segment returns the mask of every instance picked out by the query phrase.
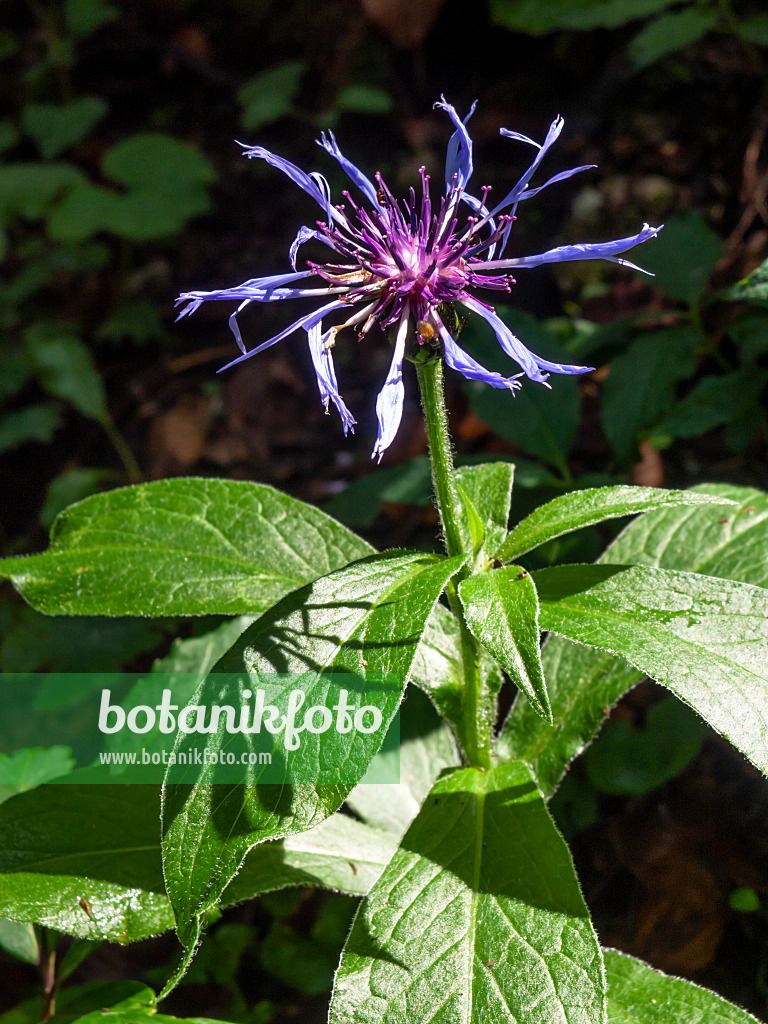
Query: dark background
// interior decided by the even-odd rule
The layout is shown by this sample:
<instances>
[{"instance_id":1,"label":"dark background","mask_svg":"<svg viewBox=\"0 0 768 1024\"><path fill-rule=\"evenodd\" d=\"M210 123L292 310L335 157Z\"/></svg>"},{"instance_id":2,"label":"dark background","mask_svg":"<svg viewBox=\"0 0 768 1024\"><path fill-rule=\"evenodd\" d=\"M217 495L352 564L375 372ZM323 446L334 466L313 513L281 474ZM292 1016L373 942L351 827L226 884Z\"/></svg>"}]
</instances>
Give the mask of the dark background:
<instances>
[{"instance_id":1,"label":"dark background","mask_svg":"<svg viewBox=\"0 0 768 1024\"><path fill-rule=\"evenodd\" d=\"M337 198L343 174L313 142L321 128L334 127L343 152L370 175L379 169L397 195L415 181L422 163L440 183L450 122L431 106L443 92L462 114L478 99L470 130L475 143L474 191L489 183L499 199L523 171L533 151L498 135L502 125L542 140L557 113L567 122L536 184L565 167L595 162L599 168L554 186L520 208L513 238L514 254L632 234L645 222L669 224L664 235L631 256L658 273L653 279L603 263L567 264L524 274L511 297L521 335L538 352L560 351L599 368L572 386L573 424L563 423L566 390L531 400L554 434L555 456L474 388L449 378L449 404L458 456L507 458L518 463L517 513L570 487L615 481L686 487L710 479L765 487L768 291L743 302L732 288L766 258L768 158L765 152L768 19L757 3L571 2L424 0L149 0L138 2L4 0L0 12L0 217L6 239L0 284L0 541L5 555L41 550L56 512L93 492L129 482L190 473L259 480L326 507L379 545L435 546L437 539L412 367L406 367L406 411L398 437L378 469L368 458L375 438L374 402L391 357L387 339L374 330L362 344L342 333L334 350L341 392L358 421L357 434L344 439L337 416L324 417L305 345L298 335L220 377L214 371L237 353L226 323L231 307L213 302L175 326L172 302L179 292L232 286L247 278L289 270L287 250L299 227L317 218L313 203L276 170L242 157L235 139L264 146L328 177ZM690 721L679 727L690 741L690 757L630 793L615 791L579 760L553 807L570 840L601 940L712 987L766 1018L768 1011L768 799L763 781L728 746ZM167 1011L246 1021L320 1020L354 900L294 891L226 912ZM24 607L8 587L0 605L0 671L62 669L67 650L93 667L143 668L176 637L211 624L47 620ZM75 976L162 979L176 954L169 937L127 949L102 947ZM647 682L626 698L612 715L655 742L648 716L661 694ZM243 313L240 326L251 347L300 314L275 303ZM593 559L611 535L590 530L541 552L543 561ZM0 1008L10 1007L35 988L35 970L0 954L6 978ZM652 361L644 338L669 330L669 354ZM465 344L478 354L489 341L470 323Z\"/></svg>"}]
</instances>

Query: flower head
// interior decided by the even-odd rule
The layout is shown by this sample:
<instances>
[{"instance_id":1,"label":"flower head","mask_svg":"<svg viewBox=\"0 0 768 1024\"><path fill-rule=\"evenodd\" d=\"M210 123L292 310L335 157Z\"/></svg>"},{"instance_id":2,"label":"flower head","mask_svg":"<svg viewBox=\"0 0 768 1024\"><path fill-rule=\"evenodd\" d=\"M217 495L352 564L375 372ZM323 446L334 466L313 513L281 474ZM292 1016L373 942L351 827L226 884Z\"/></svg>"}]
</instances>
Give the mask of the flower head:
<instances>
[{"instance_id":1,"label":"flower head","mask_svg":"<svg viewBox=\"0 0 768 1024\"><path fill-rule=\"evenodd\" d=\"M236 365L299 330L305 331L321 397L327 411L331 401L339 412L345 433L356 424L339 393L332 356L336 335L345 328L355 328L362 339L376 323L383 329L394 327L394 347L390 368L377 400L378 435L372 456L380 458L396 435L402 415L404 395L401 369L409 345L439 344L447 364L470 379L514 392L523 375L545 386L550 373L581 374L593 368L552 363L534 354L513 334L488 303L475 296L476 290L510 292L514 271L543 264L582 259L604 259L640 270L621 255L661 230L645 225L637 234L611 242L562 246L531 257L504 257L519 204L554 183L587 169L589 165L562 171L537 187L529 188L530 179L563 128L563 119L555 119L542 145L518 133L502 128L500 134L532 146L537 152L528 169L498 204L488 203L489 187L482 188L480 198L466 191L473 169L472 142L466 127L475 105L463 121L443 98L436 106L447 112L455 127L447 148L444 192L433 207L428 173L421 167L419 193L411 187L408 198L397 201L378 172L374 183L342 154L332 132L323 133L317 143L341 165L361 196L343 192L344 202L333 205L327 180L317 172L308 173L260 146L244 147L246 157L263 159L283 172L318 203L325 216L313 227L301 226L288 254L294 272L249 280L231 289L182 293L176 303L186 303L178 318L193 313L206 300L235 300L239 304L228 320L241 354L221 369ZM440 311L456 302L487 321L504 351L523 371L506 377L483 367L456 342ZM236 316L252 302L267 302L306 297L321 298L323 304L249 351L245 349ZM307 269L297 270L298 248L312 238L333 251L327 263L306 261ZM323 330L328 318L340 321Z\"/></svg>"}]
</instances>

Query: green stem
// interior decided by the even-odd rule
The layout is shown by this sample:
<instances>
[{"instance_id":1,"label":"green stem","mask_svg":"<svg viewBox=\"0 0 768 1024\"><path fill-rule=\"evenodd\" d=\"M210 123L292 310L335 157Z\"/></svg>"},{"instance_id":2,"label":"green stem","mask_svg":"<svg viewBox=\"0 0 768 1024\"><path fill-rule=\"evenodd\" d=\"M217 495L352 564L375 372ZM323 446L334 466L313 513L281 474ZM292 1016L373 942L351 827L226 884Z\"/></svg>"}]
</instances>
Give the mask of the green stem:
<instances>
[{"instance_id":1,"label":"green stem","mask_svg":"<svg viewBox=\"0 0 768 1024\"><path fill-rule=\"evenodd\" d=\"M447 413L444 397L442 361L436 359L416 364L428 439L433 482L446 549L449 556L472 554L466 550L462 527L462 505L455 478ZM458 582L468 574L465 568L447 588L447 595L450 607L459 622L464 684L461 718L456 727L469 764L475 767L491 768L491 745L488 703L490 698L484 687L479 662L478 646L466 623L457 591Z\"/></svg>"},{"instance_id":2,"label":"green stem","mask_svg":"<svg viewBox=\"0 0 768 1024\"><path fill-rule=\"evenodd\" d=\"M108 416L100 421L124 467L129 483L134 484L142 482L143 478L142 472L128 444L111 417Z\"/></svg>"}]
</instances>

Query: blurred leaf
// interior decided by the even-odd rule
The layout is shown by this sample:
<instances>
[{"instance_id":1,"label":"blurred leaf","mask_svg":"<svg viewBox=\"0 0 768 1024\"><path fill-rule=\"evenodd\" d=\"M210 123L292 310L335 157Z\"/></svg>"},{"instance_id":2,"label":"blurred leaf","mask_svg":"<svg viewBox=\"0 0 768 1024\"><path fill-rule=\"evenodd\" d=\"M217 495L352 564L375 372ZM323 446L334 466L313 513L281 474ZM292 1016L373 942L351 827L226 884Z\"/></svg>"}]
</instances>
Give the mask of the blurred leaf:
<instances>
[{"instance_id":1,"label":"blurred leaf","mask_svg":"<svg viewBox=\"0 0 768 1024\"><path fill-rule=\"evenodd\" d=\"M119 9L101 0L65 0L64 6L65 20L67 30L73 37L83 37L92 33L105 24L115 19L119 13Z\"/></svg>"},{"instance_id":2,"label":"blurred leaf","mask_svg":"<svg viewBox=\"0 0 768 1024\"><path fill-rule=\"evenodd\" d=\"M768 351L768 315L764 312L750 310L736 319L728 326L727 333L739 348L739 355L742 361L750 362L755 360Z\"/></svg>"},{"instance_id":3,"label":"blurred leaf","mask_svg":"<svg viewBox=\"0 0 768 1024\"><path fill-rule=\"evenodd\" d=\"M9 921L4 919L0 919L0 947L18 959L33 965L39 962L40 952L33 926L29 923Z\"/></svg>"},{"instance_id":4,"label":"blurred leaf","mask_svg":"<svg viewBox=\"0 0 768 1024\"><path fill-rule=\"evenodd\" d=\"M625 719L611 718L604 725L596 741L583 754L588 777L593 786L601 792L623 795L642 794L659 787L673 778L696 756L708 731L706 724L689 708L675 697L667 697L648 708L644 726L639 729Z\"/></svg>"},{"instance_id":5,"label":"blurred leaf","mask_svg":"<svg viewBox=\"0 0 768 1024\"><path fill-rule=\"evenodd\" d=\"M671 216L658 236L643 247L641 263L643 268L655 274L654 286L661 288L668 296L692 306L699 301L705 290L713 269L724 254L724 245L719 235L711 229L701 215L691 210L683 210Z\"/></svg>"},{"instance_id":6,"label":"blurred leaf","mask_svg":"<svg viewBox=\"0 0 768 1024\"><path fill-rule=\"evenodd\" d=\"M50 159L85 138L94 126L106 115L108 108L107 102L98 97L83 97L64 104L30 104L25 107L21 116L21 125L24 132L36 142L44 159Z\"/></svg>"},{"instance_id":7,"label":"blurred leaf","mask_svg":"<svg viewBox=\"0 0 768 1024\"><path fill-rule=\"evenodd\" d=\"M0 215L5 219L11 214L17 214L32 219L44 216L54 199L67 189L86 180L78 169L68 164L46 164L17 162L0 167Z\"/></svg>"},{"instance_id":8,"label":"blurred leaf","mask_svg":"<svg viewBox=\"0 0 768 1024\"><path fill-rule=\"evenodd\" d=\"M632 957L615 950L604 950L604 956L608 987L607 1000L608 1024L693 1024L700 1021L709 1024L758 1024L753 1016L716 994L689 981L669 976Z\"/></svg>"},{"instance_id":9,"label":"blurred leaf","mask_svg":"<svg viewBox=\"0 0 768 1024\"><path fill-rule=\"evenodd\" d=\"M54 403L46 402L30 405L20 410L5 414L0 421L0 453L15 448L28 441L48 442L60 425L60 417L58 409Z\"/></svg>"},{"instance_id":10,"label":"blurred leaf","mask_svg":"<svg viewBox=\"0 0 768 1024\"><path fill-rule=\"evenodd\" d=\"M428 697L412 685L407 687L405 698L400 708L399 783L372 784L363 782L352 791L346 802L367 824L383 830L399 839L415 817L423 801L442 769L455 766L458 760L456 744L448 724L438 714Z\"/></svg>"},{"instance_id":11,"label":"blurred leaf","mask_svg":"<svg viewBox=\"0 0 768 1024\"><path fill-rule=\"evenodd\" d=\"M648 23L629 44L627 49L630 56L638 68L645 68L666 55L681 49L695 42L717 26L719 17L716 9L691 7L666 13Z\"/></svg>"},{"instance_id":12,"label":"blurred leaf","mask_svg":"<svg viewBox=\"0 0 768 1024\"><path fill-rule=\"evenodd\" d=\"M737 35L746 42L768 47L768 14L761 13L738 23L735 30Z\"/></svg>"},{"instance_id":13,"label":"blurred leaf","mask_svg":"<svg viewBox=\"0 0 768 1024\"><path fill-rule=\"evenodd\" d=\"M386 114L392 111L393 101L389 93L384 89L367 84L360 83L350 85L340 90L336 98L335 106L338 110L369 114Z\"/></svg>"},{"instance_id":14,"label":"blurred leaf","mask_svg":"<svg viewBox=\"0 0 768 1024\"><path fill-rule=\"evenodd\" d=\"M10 755L0 754L0 803L14 795L69 773L75 765L69 747L53 746L48 748L23 748Z\"/></svg>"},{"instance_id":15,"label":"blurred leaf","mask_svg":"<svg viewBox=\"0 0 768 1024\"><path fill-rule=\"evenodd\" d=\"M92 981L84 984L62 989L57 995L54 1021L69 1024L86 1013L102 1011L105 1007L142 1012L154 1007L155 993L145 985L134 981L107 982L101 981ZM14 1009L0 1016L0 1024L39 1024L42 1014L41 995L24 1001ZM113 1016L111 1024L116 1024Z\"/></svg>"},{"instance_id":16,"label":"blurred leaf","mask_svg":"<svg viewBox=\"0 0 768 1024\"><path fill-rule=\"evenodd\" d=\"M432 498L431 470L428 458L424 456L417 456L397 466L373 472L354 481L324 505L324 511L349 526L371 526L380 513L382 502L403 503L419 505L426 505Z\"/></svg>"},{"instance_id":17,"label":"blurred leaf","mask_svg":"<svg viewBox=\"0 0 768 1024\"><path fill-rule=\"evenodd\" d=\"M23 605L17 609L16 620L4 637L0 646L0 665L3 672L36 672L44 669L55 672L99 673L115 670L132 661L137 655L154 650L161 641L163 635L154 624L142 619L125 618L50 616L43 615Z\"/></svg>"},{"instance_id":18,"label":"blurred leaf","mask_svg":"<svg viewBox=\"0 0 768 1024\"><path fill-rule=\"evenodd\" d=\"M12 32L6 29L0 29L0 62L18 51L19 45L17 38Z\"/></svg>"},{"instance_id":19,"label":"blurred leaf","mask_svg":"<svg viewBox=\"0 0 768 1024\"><path fill-rule=\"evenodd\" d=\"M704 338L694 326L661 329L652 333L640 335L627 350L613 359L603 389L603 425L607 436L619 458L625 460L634 457L639 437L655 424L674 405L677 382L691 376L695 370L695 350L704 344Z\"/></svg>"},{"instance_id":20,"label":"blurred leaf","mask_svg":"<svg viewBox=\"0 0 768 1024\"><path fill-rule=\"evenodd\" d=\"M104 482L108 481L111 476L110 471L90 468L77 468L60 474L49 483L44 504L39 516L41 524L47 529L51 527L55 519L64 509L98 491Z\"/></svg>"},{"instance_id":21,"label":"blurred leaf","mask_svg":"<svg viewBox=\"0 0 768 1024\"><path fill-rule=\"evenodd\" d=\"M764 301L768 300L768 259L767 259L746 277L729 288L725 293L725 297L734 300L745 300Z\"/></svg>"},{"instance_id":22,"label":"blurred leaf","mask_svg":"<svg viewBox=\"0 0 768 1024\"><path fill-rule=\"evenodd\" d=\"M120 192L102 188L82 179L66 193L52 210L48 220L49 232L53 238L64 241L82 240L102 230L136 241L165 237L176 233L191 217L209 210L209 202L205 186L215 179L213 167L195 146L159 133L146 133L130 137L115 144L105 155L101 165L105 175L125 188Z\"/></svg>"},{"instance_id":23,"label":"blurred leaf","mask_svg":"<svg viewBox=\"0 0 768 1024\"><path fill-rule=\"evenodd\" d=\"M491 0L491 14L494 21L512 30L538 35L563 29L578 29L585 30L598 27L613 28L654 13L672 4L676 0Z\"/></svg>"},{"instance_id":24,"label":"blurred leaf","mask_svg":"<svg viewBox=\"0 0 768 1024\"><path fill-rule=\"evenodd\" d=\"M292 112L294 98L298 91L305 66L303 61L295 60L274 65L246 83L239 89L237 97L242 109L240 118L242 126L248 130L254 130L276 121Z\"/></svg>"},{"instance_id":25,"label":"blurred leaf","mask_svg":"<svg viewBox=\"0 0 768 1024\"><path fill-rule=\"evenodd\" d=\"M24 339L38 378L45 389L54 396L69 401L78 411L103 423L109 420L103 382L94 364L89 350L83 342L65 326L49 323L39 323L25 330Z\"/></svg>"},{"instance_id":26,"label":"blurred leaf","mask_svg":"<svg viewBox=\"0 0 768 1024\"><path fill-rule=\"evenodd\" d=\"M720 377L708 376L699 381L691 392L675 405L669 414L653 427L653 435L674 438L697 436L725 423L738 419L756 404L768 378L768 371L749 367Z\"/></svg>"},{"instance_id":27,"label":"blurred leaf","mask_svg":"<svg viewBox=\"0 0 768 1024\"><path fill-rule=\"evenodd\" d=\"M18 141L18 133L13 123L9 120L2 120L0 123L0 153L16 145Z\"/></svg>"},{"instance_id":28,"label":"blurred leaf","mask_svg":"<svg viewBox=\"0 0 768 1024\"><path fill-rule=\"evenodd\" d=\"M575 434L580 414L580 401L577 382L574 377L553 375L551 379L552 389L524 378L522 389L513 394L506 390L494 389L478 382L463 381L473 412L498 434L522 447L527 454L539 458L567 474L567 459ZM529 314L499 306L497 312L508 326L520 337L524 344L547 359L568 363L571 357L557 343L542 324ZM485 324L479 327L475 319L466 326L461 342L471 354L490 369L497 370L508 376L518 368L501 350L493 334Z\"/></svg>"},{"instance_id":29,"label":"blurred leaf","mask_svg":"<svg viewBox=\"0 0 768 1024\"><path fill-rule=\"evenodd\" d=\"M98 342L118 343L127 339L136 344L144 344L162 337L165 329L157 304L147 300L136 299L125 302L106 320L98 328L95 335Z\"/></svg>"},{"instance_id":30,"label":"blurred leaf","mask_svg":"<svg viewBox=\"0 0 768 1024\"><path fill-rule=\"evenodd\" d=\"M749 887L738 887L730 892L728 899L728 903L731 908L741 913L753 913L761 910L761 902L755 890Z\"/></svg>"}]
</instances>

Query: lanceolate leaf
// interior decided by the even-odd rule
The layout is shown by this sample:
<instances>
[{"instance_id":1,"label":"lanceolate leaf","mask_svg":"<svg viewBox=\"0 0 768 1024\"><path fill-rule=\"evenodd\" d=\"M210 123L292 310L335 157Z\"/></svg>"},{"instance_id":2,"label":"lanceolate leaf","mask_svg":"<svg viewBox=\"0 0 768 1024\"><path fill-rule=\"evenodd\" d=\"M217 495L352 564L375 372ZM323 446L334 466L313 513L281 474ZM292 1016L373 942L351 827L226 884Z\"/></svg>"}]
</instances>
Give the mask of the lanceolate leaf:
<instances>
[{"instance_id":1,"label":"lanceolate leaf","mask_svg":"<svg viewBox=\"0 0 768 1024\"><path fill-rule=\"evenodd\" d=\"M533 573L540 600L542 628L624 657L643 672L672 690L764 771L768 770L768 590L727 580L642 566L596 565L570 565Z\"/></svg>"},{"instance_id":2,"label":"lanceolate leaf","mask_svg":"<svg viewBox=\"0 0 768 1024\"><path fill-rule=\"evenodd\" d=\"M605 1021L605 984L600 952L565 844L557 832L526 765L512 763L489 770L459 769L440 778L415 821L358 912L339 967L330 1012L330 1024L482 1024Z\"/></svg>"},{"instance_id":3,"label":"lanceolate leaf","mask_svg":"<svg viewBox=\"0 0 768 1024\"><path fill-rule=\"evenodd\" d=\"M158 788L149 786L47 785L13 798L0 808L0 827L4 839L0 851L0 918L43 925L77 937L125 943L138 941L175 927L162 876ZM259 846L247 856L243 868L223 894L224 906L249 899L263 892L294 885L314 886L358 894L366 893L396 849L394 837L338 813L310 831Z\"/></svg>"},{"instance_id":4,"label":"lanceolate leaf","mask_svg":"<svg viewBox=\"0 0 768 1024\"><path fill-rule=\"evenodd\" d=\"M768 587L768 498L762 491L729 485L706 485L696 491L738 502L735 508L684 506L656 510L634 520L603 554L602 561L620 564L640 563L670 569L687 570ZM555 788L567 765L594 737L613 704L643 676L640 670L607 652L575 644L560 637L550 636L542 651L543 666L554 717L554 728L546 726L523 696L519 697L499 737L499 756L522 759L533 765L540 786L547 795Z\"/></svg>"},{"instance_id":5,"label":"lanceolate leaf","mask_svg":"<svg viewBox=\"0 0 768 1024\"><path fill-rule=\"evenodd\" d=\"M535 710L551 724L552 715L541 665L539 627L539 609L536 589L528 572L517 565L468 577L459 584L459 593L468 624L473 633L508 673L515 685L526 693Z\"/></svg>"},{"instance_id":6,"label":"lanceolate leaf","mask_svg":"<svg viewBox=\"0 0 768 1024\"><path fill-rule=\"evenodd\" d=\"M426 795L442 770L456 765L459 759L455 741L448 725L437 713L427 696L411 684L399 712L400 740L398 755L400 783L359 784L347 799L347 803L366 823L385 830L399 838L417 814Z\"/></svg>"},{"instance_id":7,"label":"lanceolate leaf","mask_svg":"<svg viewBox=\"0 0 768 1024\"><path fill-rule=\"evenodd\" d=\"M700 1024L756 1024L756 1019L750 1014L712 992L688 981L669 976L632 957L614 950L605 950L604 954L608 985L608 1024Z\"/></svg>"},{"instance_id":8,"label":"lanceolate leaf","mask_svg":"<svg viewBox=\"0 0 768 1024\"><path fill-rule=\"evenodd\" d=\"M9 799L0 808L0 831L4 837L0 850L0 916L11 920L35 922L78 937L128 943L173 928L173 916L164 891L159 844L159 803L157 787L45 785Z\"/></svg>"},{"instance_id":9,"label":"lanceolate leaf","mask_svg":"<svg viewBox=\"0 0 768 1024\"><path fill-rule=\"evenodd\" d=\"M667 506L714 504L728 504L728 499L712 494L705 494L695 491L676 491L654 488L617 485L611 487L593 488L569 493L558 497L542 505L514 527L495 554L502 561L513 560L545 542L577 529L606 520L639 513Z\"/></svg>"},{"instance_id":10,"label":"lanceolate leaf","mask_svg":"<svg viewBox=\"0 0 768 1024\"><path fill-rule=\"evenodd\" d=\"M321 512L266 485L222 479L178 478L154 482L91 496L58 516L51 531L51 546L42 554L0 560L0 577L10 579L29 603L47 614L166 615L238 614L261 611L295 588L351 561L372 554L372 547Z\"/></svg>"},{"instance_id":11,"label":"lanceolate leaf","mask_svg":"<svg viewBox=\"0 0 768 1024\"><path fill-rule=\"evenodd\" d=\"M399 680L399 689L370 687L361 703L377 703L385 728L394 716L424 629L446 583L464 563L462 558L443 560L417 553L393 553L366 559L323 578L284 599L245 631L199 691L194 703L206 705L240 703L239 692L232 697L225 674L233 678L272 673L299 673L308 706L324 703L330 671L353 673L366 679L379 675ZM245 769L242 785L215 786L215 768L204 766L193 786L166 784L164 792L164 868L169 895L174 906L180 940L189 951L195 946L203 913L217 904L223 891L238 870L247 851L257 843L310 829L338 808L366 770L381 742L381 733L367 734L353 730L346 734L333 731L309 737L295 754L294 778L305 780L281 785L254 785L259 769ZM315 782L332 763L342 765L346 775L336 784ZM222 749L222 732L209 739L209 749Z\"/></svg>"},{"instance_id":12,"label":"lanceolate leaf","mask_svg":"<svg viewBox=\"0 0 768 1024\"><path fill-rule=\"evenodd\" d=\"M656 511L631 523L606 551L600 560L617 564L641 563L650 566L689 571L768 587L768 495L758 489L726 485L706 485L693 492L738 502L735 508L680 507Z\"/></svg>"},{"instance_id":13,"label":"lanceolate leaf","mask_svg":"<svg viewBox=\"0 0 768 1024\"><path fill-rule=\"evenodd\" d=\"M487 555L492 555L506 533L509 517L514 469L513 463L486 463L473 466L465 466L456 470L457 479L462 491L479 515L483 527L482 547Z\"/></svg>"},{"instance_id":14,"label":"lanceolate leaf","mask_svg":"<svg viewBox=\"0 0 768 1024\"><path fill-rule=\"evenodd\" d=\"M497 755L503 759L522 759L532 766L540 789L548 798L555 790L569 763L593 739L615 703L642 678L643 673L633 666L607 652L573 643L560 637L550 635L542 650L542 664L554 720L551 726L541 718L524 695L520 694L503 727L497 743Z\"/></svg>"}]
</instances>

